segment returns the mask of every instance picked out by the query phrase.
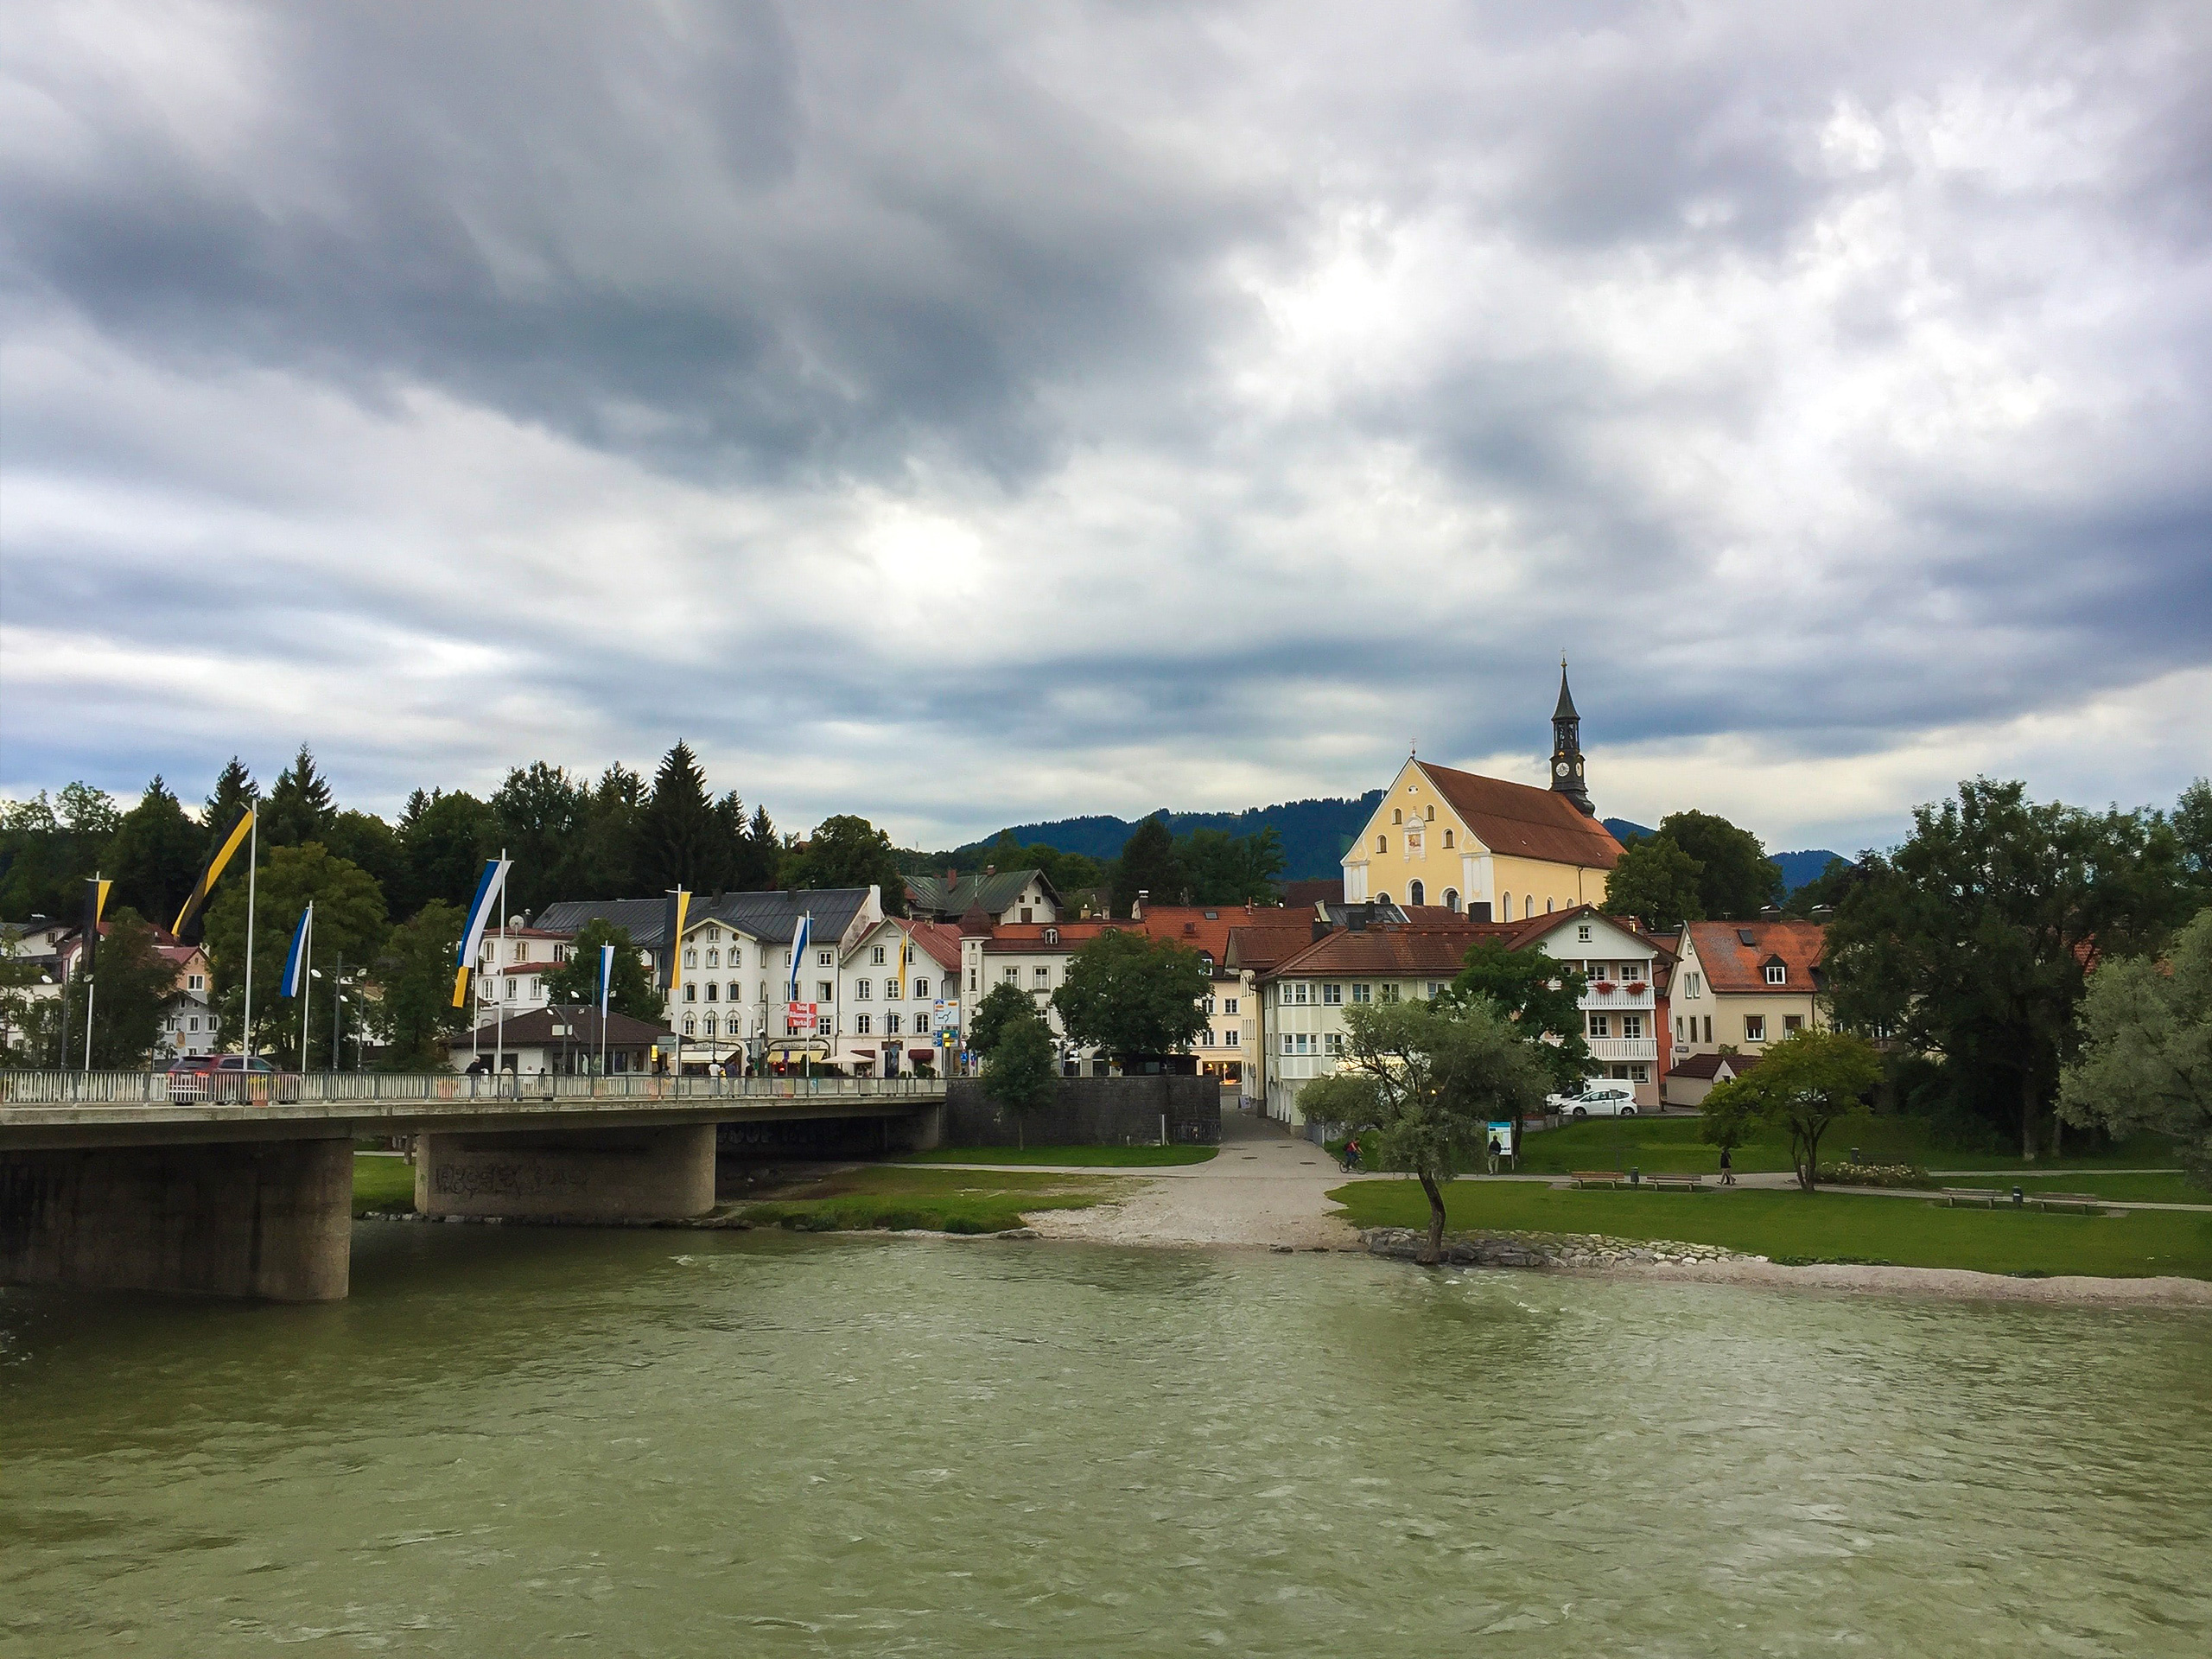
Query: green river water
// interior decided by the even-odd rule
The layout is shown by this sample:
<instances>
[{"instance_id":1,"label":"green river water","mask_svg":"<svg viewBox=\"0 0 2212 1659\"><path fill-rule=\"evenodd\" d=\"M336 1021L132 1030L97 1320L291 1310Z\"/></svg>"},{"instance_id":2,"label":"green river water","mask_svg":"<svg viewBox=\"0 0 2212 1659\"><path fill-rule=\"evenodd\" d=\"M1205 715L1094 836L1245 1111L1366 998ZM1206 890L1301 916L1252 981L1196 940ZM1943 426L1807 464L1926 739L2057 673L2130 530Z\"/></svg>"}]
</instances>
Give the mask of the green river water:
<instances>
[{"instance_id":1,"label":"green river water","mask_svg":"<svg viewBox=\"0 0 2212 1659\"><path fill-rule=\"evenodd\" d=\"M0 1655L647 1655L1626 1654L2189 1655L2212 1653L2212 1322L2199 1315L1827 1296L1500 1273L1436 1275L1361 1257L1134 1250L1042 1243L361 1224L349 1302L298 1309L0 1291Z\"/></svg>"}]
</instances>

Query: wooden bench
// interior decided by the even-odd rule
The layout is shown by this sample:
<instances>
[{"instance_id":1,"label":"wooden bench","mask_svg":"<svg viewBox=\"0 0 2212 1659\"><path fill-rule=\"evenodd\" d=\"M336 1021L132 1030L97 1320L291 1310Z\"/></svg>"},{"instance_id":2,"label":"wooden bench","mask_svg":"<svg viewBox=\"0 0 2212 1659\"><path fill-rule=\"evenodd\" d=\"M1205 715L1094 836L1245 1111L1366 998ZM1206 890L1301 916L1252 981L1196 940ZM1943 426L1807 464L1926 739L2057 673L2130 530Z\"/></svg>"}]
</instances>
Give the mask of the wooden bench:
<instances>
[{"instance_id":1,"label":"wooden bench","mask_svg":"<svg viewBox=\"0 0 2212 1659\"><path fill-rule=\"evenodd\" d=\"M1576 1188L1616 1187L1625 1184L1626 1179L1624 1173L1616 1171L1582 1171L1571 1173L1570 1180Z\"/></svg>"},{"instance_id":2,"label":"wooden bench","mask_svg":"<svg viewBox=\"0 0 2212 1659\"><path fill-rule=\"evenodd\" d=\"M1702 1178L1695 1175L1662 1174L1644 1176L1643 1184L1656 1191L1695 1192L1711 1190L1705 1186Z\"/></svg>"},{"instance_id":3,"label":"wooden bench","mask_svg":"<svg viewBox=\"0 0 2212 1659\"><path fill-rule=\"evenodd\" d=\"M2089 1195L2052 1192L2037 1193L2030 1192L2025 1199L2027 1206L2047 1212L2096 1215L2104 1212L2104 1201Z\"/></svg>"},{"instance_id":4,"label":"wooden bench","mask_svg":"<svg viewBox=\"0 0 2212 1659\"><path fill-rule=\"evenodd\" d=\"M1978 1188L1943 1187L1938 1192L1938 1203L1944 1207L1975 1207L1992 1209L1997 1207L2001 1195L1993 1189Z\"/></svg>"}]
</instances>

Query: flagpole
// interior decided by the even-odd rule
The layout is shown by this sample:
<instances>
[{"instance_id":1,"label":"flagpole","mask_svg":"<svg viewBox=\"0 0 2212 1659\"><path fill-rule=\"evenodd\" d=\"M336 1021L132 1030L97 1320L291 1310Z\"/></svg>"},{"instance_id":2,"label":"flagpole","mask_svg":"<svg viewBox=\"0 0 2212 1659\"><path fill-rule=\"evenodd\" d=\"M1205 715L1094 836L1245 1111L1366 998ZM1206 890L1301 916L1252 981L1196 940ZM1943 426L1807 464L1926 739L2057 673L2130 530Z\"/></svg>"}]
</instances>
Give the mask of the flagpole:
<instances>
[{"instance_id":1,"label":"flagpole","mask_svg":"<svg viewBox=\"0 0 2212 1659\"><path fill-rule=\"evenodd\" d=\"M504 845L500 855L501 863L497 900L500 908L500 921L498 939L494 985L499 993L495 1017L495 1089L499 1073L504 1070L504 1020L505 979L504 975L506 940L506 904L505 889L507 854ZM519 1069L518 1065L518 1090Z\"/></svg>"},{"instance_id":2,"label":"flagpole","mask_svg":"<svg viewBox=\"0 0 2212 1659\"><path fill-rule=\"evenodd\" d=\"M310 899L305 912L305 925L301 966L301 1033L300 1071L303 1077L308 1070L308 1052L309 1007L311 1001L312 976L313 906Z\"/></svg>"},{"instance_id":3,"label":"flagpole","mask_svg":"<svg viewBox=\"0 0 2212 1659\"><path fill-rule=\"evenodd\" d=\"M601 945L601 993L600 1000L601 1031L600 1058L600 1074L603 1079L607 1071L607 1018L613 947L611 943Z\"/></svg>"},{"instance_id":4,"label":"flagpole","mask_svg":"<svg viewBox=\"0 0 2212 1659\"><path fill-rule=\"evenodd\" d=\"M87 1009L85 1034L85 1054L84 1071L88 1077L91 1071L91 1059L94 1001L96 995L96 976L87 976Z\"/></svg>"},{"instance_id":5,"label":"flagpole","mask_svg":"<svg viewBox=\"0 0 2212 1659\"><path fill-rule=\"evenodd\" d=\"M246 930L244 999L244 1024L242 1052L249 1061L255 1052L251 1020L255 918L257 871L257 810L253 810L251 822L249 860L249 899ZM243 1070L250 1076L251 1069L249 1063Z\"/></svg>"}]
</instances>

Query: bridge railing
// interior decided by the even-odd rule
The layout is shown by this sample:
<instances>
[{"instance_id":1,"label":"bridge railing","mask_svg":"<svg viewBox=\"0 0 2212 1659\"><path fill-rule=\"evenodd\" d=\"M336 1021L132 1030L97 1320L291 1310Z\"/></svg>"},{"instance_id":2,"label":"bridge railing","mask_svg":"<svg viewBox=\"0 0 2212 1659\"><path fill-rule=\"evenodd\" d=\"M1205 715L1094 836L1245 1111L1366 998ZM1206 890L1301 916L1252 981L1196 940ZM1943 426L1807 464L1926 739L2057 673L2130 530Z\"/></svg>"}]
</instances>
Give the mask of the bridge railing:
<instances>
[{"instance_id":1,"label":"bridge railing","mask_svg":"<svg viewBox=\"0 0 2212 1659\"><path fill-rule=\"evenodd\" d=\"M683 1103L825 1098L936 1099L944 1094L942 1081L908 1076L888 1078L663 1077L643 1073L587 1076L383 1072L283 1073L0 1071L0 1103L14 1105L162 1105L204 1103L257 1104L511 1101L521 1103L595 1100Z\"/></svg>"}]
</instances>

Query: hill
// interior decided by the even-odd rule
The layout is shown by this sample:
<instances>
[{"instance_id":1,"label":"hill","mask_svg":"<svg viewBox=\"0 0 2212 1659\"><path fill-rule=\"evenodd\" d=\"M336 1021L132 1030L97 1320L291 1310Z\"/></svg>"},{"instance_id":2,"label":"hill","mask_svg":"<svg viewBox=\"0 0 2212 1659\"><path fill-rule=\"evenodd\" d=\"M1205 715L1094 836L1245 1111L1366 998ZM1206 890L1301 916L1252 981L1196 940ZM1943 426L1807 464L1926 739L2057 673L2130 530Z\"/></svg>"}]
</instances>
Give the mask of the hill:
<instances>
[{"instance_id":1,"label":"hill","mask_svg":"<svg viewBox=\"0 0 2212 1659\"><path fill-rule=\"evenodd\" d=\"M1781 868L1785 891L1794 893L1823 874L1829 861L1842 856L1827 849L1810 849L1769 854ZM1655 834L1652 829L1623 818L1606 818L1602 821L1608 830L1625 845L1631 838Z\"/></svg>"},{"instance_id":2,"label":"hill","mask_svg":"<svg viewBox=\"0 0 2212 1659\"><path fill-rule=\"evenodd\" d=\"M1219 830L1241 837L1273 828L1283 847L1287 880L1324 878L1338 874L1343 853L1372 813L1384 791L1378 789L1355 798L1335 798L1307 799L1233 812L1178 813L1163 808L1151 816L1163 819L1171 833L1181 836L1200 829ZM1039 842L1059 850L1103 859L1116 858L1140 821L1096 815L1010 826L1005 831L1024 846ZM950 856L954 864L974 863L1000 837L995 835L955 850Z\"/></svg>"}]
</instances>

